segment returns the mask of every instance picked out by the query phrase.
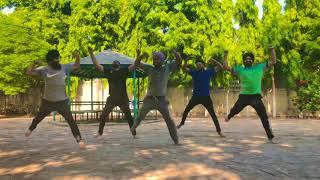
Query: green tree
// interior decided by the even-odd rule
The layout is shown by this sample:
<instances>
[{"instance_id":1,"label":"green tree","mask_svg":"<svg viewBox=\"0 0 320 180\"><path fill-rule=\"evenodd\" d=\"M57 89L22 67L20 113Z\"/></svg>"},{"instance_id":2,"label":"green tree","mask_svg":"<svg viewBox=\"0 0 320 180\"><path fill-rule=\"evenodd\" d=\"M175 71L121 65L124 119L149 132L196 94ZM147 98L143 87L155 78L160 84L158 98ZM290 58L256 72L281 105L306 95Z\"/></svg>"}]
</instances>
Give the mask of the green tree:
<instances>
[{"instance_id":1,"label":"green tree","mask_svg":"<svg viewBox=\"0 0 320 180\"><path fill-rule=\"evenodd\" d=\"M36 60L44 60L44 57L48 49L52 48L49 43L44 40L43 35L37 32L26 26L20 25L23 24L21 20L15 17L3 15L0 14L0 70L0 90L4 92L7 95L13 95L24 92L35 82L25 76L25 69Z\"/></svg>"}]
</instances>

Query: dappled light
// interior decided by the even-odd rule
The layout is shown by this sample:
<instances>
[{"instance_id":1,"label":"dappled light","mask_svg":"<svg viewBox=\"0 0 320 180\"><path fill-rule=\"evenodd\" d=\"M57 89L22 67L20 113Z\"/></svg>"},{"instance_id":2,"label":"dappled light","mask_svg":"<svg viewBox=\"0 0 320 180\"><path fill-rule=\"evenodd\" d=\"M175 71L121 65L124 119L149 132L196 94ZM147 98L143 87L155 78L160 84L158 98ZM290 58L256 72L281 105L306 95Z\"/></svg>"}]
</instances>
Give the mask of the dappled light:
<instances>
[{"instance_id":1,"label":"dappled light","mask_svg":"<svg viewBox=\"0 0 320 180\"><path fill-rule=\"evenodd\" d=\"M26 141L24 134L24 130L29 121L22 121L18 124L9 120L1 120L0 132L1 141L8 144L0 147L0 179L12 178L19 179L27 178L34 179L115 179L251 179L261 178L266 179L280 178L289 179L306 179L310 177L315 179L320 178L317 173L318 168L315 164L320 161L319 146L318 142L320 135L318 129L320 125L318 120L310 124L301 122L291 124L289 128L284 127L290 121L286 120L277 121L277 127L282 131L275 131L279 140L279 144L269 144L262 128L254 128L260 125L258 121L247 121L245 126L240 119L222 127L227 137L223 138L218 137L210 121L192 121L179 132L180 145L174 145L170 138L164 121L143 124L137 129L138 139L133 139L126 125L106 126L106 132L100 140L93 137L97 130L97 126L79 126L87 143L87 149L80 150L70 131L50 123L45 123ZM311 135L303 135L305 131ZM12 131L15 135L11 136Z\"/></svg>"},{"instance_id":2,"label":"dappled light","mask_svg":"<svg viewBox=\"0 0 320 180\"><path fill-rule=\"evenodd\" d=\"M11 156L15 156L21 154L25 153L24 152L23 150L19 150L9 151L1 151L0 149L0 158L8 157Z\"/></svg>"},{"instance_id":3,"label":"dappled light","mask_svg":"<svg viewBox=\"0 0 320 180\"><path fill-rule=\"evenodd\" d=\"M104 180L107 178L92 175L88 175L85 174L81 175L75 175L61 176L52 178L52 180L89 180L87 179L94 180Z\"/></svg>"},{"instance_id":4,"label":"dappled light","mask_svg":"<svg viewBox=\"0 0 320 180\"><path fill-rule=\"evenodd\" d=\"M163 168L159 168L159 169L147 172L137 177L133 178L133 179L137 180L148 179L158 180L163 179L177 179L175 178L184 179L196 179L198 178L203 179L209 178L231 180L240 180L241 178L237 175L231 172L226 171L215 168L208 167L202 164L198 163L180 163L178 164L169 164L167 165Z\"/></svg>"}]
</instances>

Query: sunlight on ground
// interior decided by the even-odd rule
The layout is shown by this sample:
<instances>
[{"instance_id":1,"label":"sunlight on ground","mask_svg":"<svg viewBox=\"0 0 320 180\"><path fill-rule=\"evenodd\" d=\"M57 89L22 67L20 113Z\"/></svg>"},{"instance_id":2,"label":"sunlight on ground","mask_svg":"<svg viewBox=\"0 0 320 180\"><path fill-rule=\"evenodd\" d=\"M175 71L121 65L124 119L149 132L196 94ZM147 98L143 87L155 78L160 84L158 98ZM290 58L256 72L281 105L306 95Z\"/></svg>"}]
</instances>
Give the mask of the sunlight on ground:
<instances>
[{"instance_id":1,"label":"sunlight on ground","mask_svg":"<svg viewBox=\"0 0 320 180\"><path fill-rule=\"evenodd\" d=\"M21 154L23 154L24 151L22 150L16 150L8 152L6 151L1 151L0 149L0 158L8 157L11 156L15 156Z\"/></svg>"},{"instance_id":2,"label":"sunlight on ground","mask_svg":"<svg viewBox=\"0 0 320 180\"><path fill-rule=\"evenodd\" d=\"M134 154L136 158L139 157L146 157L151 158L152 156L152 154L158 154L165 155L169 155L169 152L161 149L144 149L134 152Z\"/></svg>"},{"instance_id":3,"label":"sunlight on ground","mask_svg":"<svg viewBox=\"0 0 320 180\"><path fill-rule=\"evenodd\" d=\"M250 140L246 139L244 140L240 140L240 142L249 145L247 146L252 146L256 147L257 146L261 146L261 145L266 143L266 140Z\"/></svg>"},{"instance_id":4,"label":"sunlight on ground","mask_svg":"<svg viewBox=\"0 0 320 180\"><path fill-rule=\"evenodd\" d=\"M151 179L149 180L166 179L176 179L174 178L183 179L208 179L211 177L215 177L215 179L225 179L240 180L239 176L231 172L214 168L208 167L202 164L194 163L184 163L182 164L177 164L179 165L171 164L170 164L163 168L162 169L154 170L147 172L140 176L134 178L132 179L138 180Z\"/></svg>"},{"instance_id":5,"label":"sunlight on ground","mask_svg":"<svg viewBox=\"0 0 320 180\"><path fill-rule=\"evenodd\" d=\"M252 149L248 151L250 153L257 154L261 154L264 152L262 150L256 149Z\"/></svg>"},{"instance_id":6,"label":"sunlight on ground","mask_svg":"<svg viewBox=\"0 0 320 180\"><path fill-rule=\"evenodd\" d=\"M284 147L293 148L294 146L290 144L284 143L280 144L279 145L279 146Z\"/></svg>"},{"instance_id":7,"label":"sunlight on ground","mask_svg":"<svg viewBox=\"0 0 320 180\"><path fill-rule=\"evenodd\" d=\"M51 179L53 180L104 180L107 178L103 178L98 176L82 175L74 175L70 176L65 176L55 177Z\"/></svg>"},{"instance_id":8,"label":"sunlight on ground","mask_svg":"<svg viewBox=\"0 0 320 180\"><path fill-rule=\"evenodd\" d=\"M52 159L45 159L46 163L42 164L39 163L35 164L28 164L28 165L11 168L1 168L0 166L0 176L5 175L10 175L25 174L29 174L41 171L42 170L47 167L59 167L68 165L82 163L86 161L83 158L79 157L74 157L70 158L66 156L63 156L61 161L59 161Z\"/></svg>"},{"instance_id":9,"label":"sunlight on ground","mask_svg":"<svg viewBox=\"0 0 320 180\"><path fill-rule=\"evenodd\" d=\"M10 175L23 174L21 173L27 174L34 173L42 170L43 168L44 167L40 164L31 164L23 166L7 169L9 168L0 168L0 176L3 175Z\"/></svg>"},{"instance_id":10,"label":"sunlight on ground","mask_svg":"<svg viewBox=\"0 0 320 180\"><path fill-rule=\"evenodd\" d=\"M210 153L209 159L211 159L217 161L222 161L229 160L234 158L234 155L229 153L222 153L218 154L216 153L212 153L211 155Z\"/></svg>"}]
</instances>

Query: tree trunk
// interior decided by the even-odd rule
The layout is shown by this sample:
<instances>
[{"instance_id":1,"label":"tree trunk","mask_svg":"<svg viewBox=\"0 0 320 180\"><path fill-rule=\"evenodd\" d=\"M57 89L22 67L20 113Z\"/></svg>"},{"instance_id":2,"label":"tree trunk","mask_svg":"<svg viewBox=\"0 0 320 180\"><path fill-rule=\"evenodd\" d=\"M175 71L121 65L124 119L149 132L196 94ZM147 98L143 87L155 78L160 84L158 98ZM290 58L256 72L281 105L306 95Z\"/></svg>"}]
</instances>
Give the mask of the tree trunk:
<instances>
[{"instance_id":1,"label":"tree trunk","mask_svg":"<svg viewBox=\"0 0 320 180\"><path fill-rule=\"evenodd\" d=\"M272 110L273 114L273 118L276 118L276 91L275 82L274 75L272 75L272 106L273 112Z\"/></svg>"}]
</instances>

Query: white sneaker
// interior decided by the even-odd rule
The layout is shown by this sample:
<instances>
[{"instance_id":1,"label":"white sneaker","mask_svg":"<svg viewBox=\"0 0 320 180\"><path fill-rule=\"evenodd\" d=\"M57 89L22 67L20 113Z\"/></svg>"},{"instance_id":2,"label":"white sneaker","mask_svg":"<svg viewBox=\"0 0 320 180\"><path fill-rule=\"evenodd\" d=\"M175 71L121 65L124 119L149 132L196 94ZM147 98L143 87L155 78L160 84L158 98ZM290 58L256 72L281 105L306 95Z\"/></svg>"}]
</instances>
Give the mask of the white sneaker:
<instances>
[{"instance_id":1,"label":"white sneaker","mask_svg":"<svg viewBox=\"0 0 320 180\"><path fill-rule=\"evenodd\" d=\"M94 135L94 138L99 139L103 138L101 137L103 136L98 133Z\"/></svg>"},{"instance_id":2,"label":"white sneaker","mask_svg":"<svg viewBox=\"0 0 320 180\"><path fill-rule=\"evenodd\" d=\"M30 137L30 136L32 133L33 132L28 129L26 133L25 132L25 137Z\"/></svg>"},{"instance_id":3,"label":"white sneaker","mask_svg":"<svg viewBox=\"0 0 320 180\"><path fill-rule=\"evenodd\" d=\"M274 139L269 139L269 143L274 144L278 144L279 142L278 138L272 138Z\"/></svg>"}]
</instances>

